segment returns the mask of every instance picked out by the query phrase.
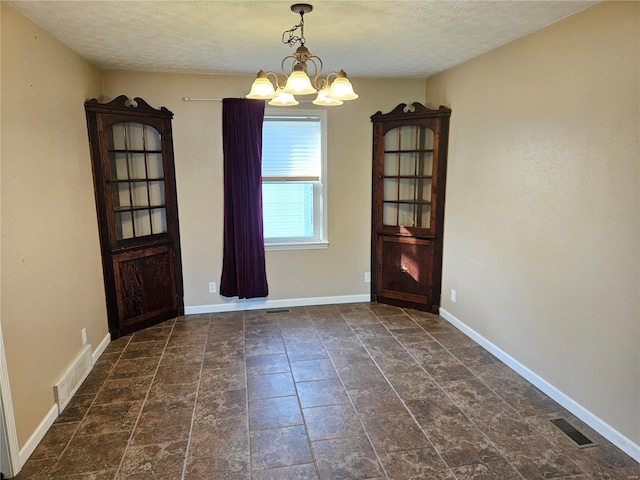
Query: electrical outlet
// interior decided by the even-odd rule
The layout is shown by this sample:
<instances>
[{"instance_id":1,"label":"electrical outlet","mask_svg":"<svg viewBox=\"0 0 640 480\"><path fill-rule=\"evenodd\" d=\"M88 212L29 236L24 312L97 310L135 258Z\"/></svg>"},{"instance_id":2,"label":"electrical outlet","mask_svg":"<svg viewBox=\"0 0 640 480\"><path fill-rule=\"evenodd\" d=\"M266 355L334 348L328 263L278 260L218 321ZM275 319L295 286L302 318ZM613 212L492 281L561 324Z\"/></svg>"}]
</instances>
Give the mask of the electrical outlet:
<instances>
[{"instance_id":1,"label":"electrical outlet","mask_svg":"<svg viewBox=\"0 0 640 480\"><path fill-rule=\"evenodd\" d=\"M371 273L369 272L365 272L364 275L364 282L367 283L371 283Z\"/></svg>"},{"instance_id":2,"label":"electrical outlet","mask_svg":"<svg viewBox=\"0 0 640 480\"><path fill-rule=\"evenodd\" d=\"M87 343L87 339L86 328L83 328L81 332L82 338L82 345L86 345Z\"/></svg>"},{"instance_id":3,"label":"electrical outlet","mask_svg":"<svg viewBox=\"0 0 640 480\"><path fill-rule=\"evenodd\" d=\"M451 301L455 303L456 301L456 290L452 289L451 290Z\"/></svg>"},{"instance_id":4,"label":"electrical outlet","mask_svg":"<svg viewBox=\"0 0 640 480\"><path fill-rule=\"evenodd\" d=\"M216 283L214 282L210 282L209 285L209 293L216 293Z\"/></svg>"}]
</instances>

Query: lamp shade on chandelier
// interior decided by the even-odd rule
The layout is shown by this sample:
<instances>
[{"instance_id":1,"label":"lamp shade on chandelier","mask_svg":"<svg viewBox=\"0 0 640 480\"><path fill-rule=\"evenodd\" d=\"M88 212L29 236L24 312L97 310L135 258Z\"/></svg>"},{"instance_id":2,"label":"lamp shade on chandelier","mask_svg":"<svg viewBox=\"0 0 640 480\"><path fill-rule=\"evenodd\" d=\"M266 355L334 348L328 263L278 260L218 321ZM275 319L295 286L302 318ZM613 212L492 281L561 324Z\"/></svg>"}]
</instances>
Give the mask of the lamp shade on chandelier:
<instances>
[{"instance_id":1,"label":"lamp shade on chandelier","mask_svg":"<svg viewBox=\"0 0 640 480\"><path fill-rule=\"evenodd\" d=\"M300 14L300 23L291 29L284 32L282 36L282 42L291 46L299 45L293 55L286 56L282 61L281 66L283 78L271 71L260 70L246 98L270 100L268 105L281 106L290 106L299 104L294 95L303 95L318 94L312 104L324 106L333 106L342 105L344 101L352 100L358 98L344 70L337 72L330 72L323 77L323 64L320 57L313 55L305 45L306 40L304 36L304 14L312 11L313 7L308 4L295 4L291 6L292 12ZM300 29L300 36L294 35Z\"/></svg>"}]
</instances>

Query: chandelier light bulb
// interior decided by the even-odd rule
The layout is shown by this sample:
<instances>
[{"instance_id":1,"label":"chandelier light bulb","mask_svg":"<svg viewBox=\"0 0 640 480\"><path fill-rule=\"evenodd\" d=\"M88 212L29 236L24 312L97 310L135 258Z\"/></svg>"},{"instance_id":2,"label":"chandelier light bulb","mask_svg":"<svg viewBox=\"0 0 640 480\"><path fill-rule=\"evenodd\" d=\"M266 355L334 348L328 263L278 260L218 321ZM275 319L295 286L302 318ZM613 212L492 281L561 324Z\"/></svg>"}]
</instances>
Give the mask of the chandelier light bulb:
<instances>
[{"instance_id":1,"label":"chandelier light bulb","mask_svg":"<svg viewBox=\"0 0 640 480\"><path fill-rule=\"evenodd\" d=\"M269 101L269 105L276 106L291 106L298 105L299 103L292 94L285 92L279 87L276 91L276 97L275 97Z\"/></svg>"},{"instance_id":2,"label":"chandelier light bulb","mask_svg":"<svg viewBox=\"0 0 640 480\"><path fill-rule=\"evenodd\" d=\"M335 106L342 105L343 101L331 98L328 96L329 88L325 87L319 91L317 97L312 103L316 105L323 106Z\"/></svg>"},{"instance_id":3,"label":"chandelier light bulb","mask_svg":"<svg viewBox=\"0 0 640 480\"><path fill-rule=\"evenodd\" d=\"M307 74L301 69L299 70L294 70L288 78L285 86L283 90L287 93L294 94L298 94L303 95L316 93L317 91L312 85L310 80Z\"/></svg>"},{"instance_id":4,"label":"chandelier light bulb","mask_svg":"<svg viewBox=\"0 0 640 480\"><path fill-rule=\"evenodd\" d=\"M257 75L256 79L252 85L250 92L246 96L246 98L255 99L271 99L275 97L276 93L272 84L267 77L267 74L262 70L260 70Z\"/></svg>"},{"instance_id":5,"label":"chandelier light bulb","mask_svg":"<svg viewBox=\"0 0 640 480\"><path fill-rule=\"evenodd\" d=\"M347 77L346 73L342 69L337 75L336 79L332 82L329 91L328 96L331 98L344 101L349 100L357 99L359 96L355 93L351 84Z\"/></svg>"}]
</instances>

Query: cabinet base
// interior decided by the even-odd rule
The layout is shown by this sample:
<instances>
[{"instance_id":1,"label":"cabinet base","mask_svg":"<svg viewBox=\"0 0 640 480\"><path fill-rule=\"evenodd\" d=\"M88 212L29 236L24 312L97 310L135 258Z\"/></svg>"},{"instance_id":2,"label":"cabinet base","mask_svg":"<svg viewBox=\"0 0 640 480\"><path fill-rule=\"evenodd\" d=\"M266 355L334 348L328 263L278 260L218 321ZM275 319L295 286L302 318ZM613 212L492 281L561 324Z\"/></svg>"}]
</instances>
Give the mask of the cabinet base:
<instances>
[{"instance_id":1,"label":"cabinet base","mask_svg":"<svg viewBox=\"0 0 640 480\"><path fill-rule=\"evenodd\" d=\"M440 305L427 305L420 303L412 302L391 298L372 295L371 302L374 303L386 304L395 306L403 308L410 308L416 310L422 311L435 314L439 314Z\"/></svg>"}]
</instances>

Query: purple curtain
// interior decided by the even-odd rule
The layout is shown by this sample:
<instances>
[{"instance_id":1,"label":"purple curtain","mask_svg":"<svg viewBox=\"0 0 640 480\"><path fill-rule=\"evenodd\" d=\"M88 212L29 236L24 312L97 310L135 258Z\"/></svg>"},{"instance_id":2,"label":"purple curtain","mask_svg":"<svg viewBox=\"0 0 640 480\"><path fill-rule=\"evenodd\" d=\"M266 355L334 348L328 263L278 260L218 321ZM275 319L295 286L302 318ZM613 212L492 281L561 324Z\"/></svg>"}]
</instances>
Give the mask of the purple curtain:
<instances>
[{"instance_id":1,"label":"purple curtain","mask_svg":"<svg viewBox=\"0 0 640 480\"><path fill-rule=\"evenodd\" d=\"M222 296L245 298L264 297L268 295L268 286L266 276L263 228L261 163L262 143L262 129L265 105L264 101L235 98L224 98L223 103L224 198L224 230L223 265L220 286L220 292Z\"/></svg>"}]
</instances>

